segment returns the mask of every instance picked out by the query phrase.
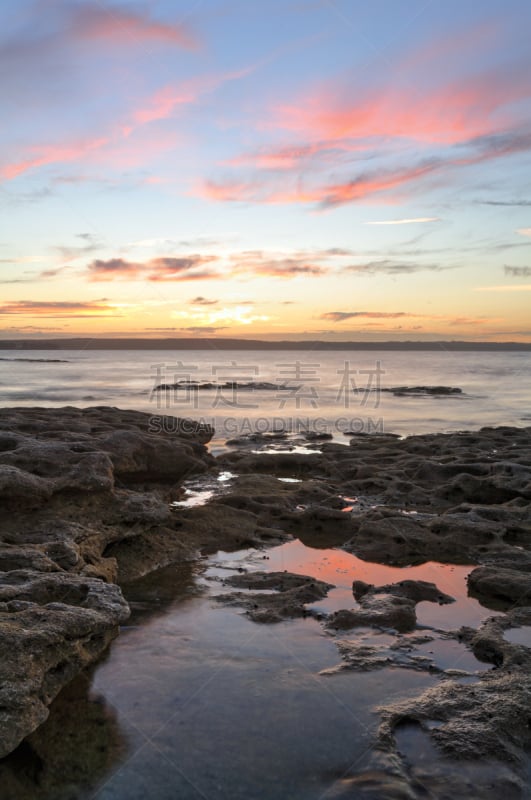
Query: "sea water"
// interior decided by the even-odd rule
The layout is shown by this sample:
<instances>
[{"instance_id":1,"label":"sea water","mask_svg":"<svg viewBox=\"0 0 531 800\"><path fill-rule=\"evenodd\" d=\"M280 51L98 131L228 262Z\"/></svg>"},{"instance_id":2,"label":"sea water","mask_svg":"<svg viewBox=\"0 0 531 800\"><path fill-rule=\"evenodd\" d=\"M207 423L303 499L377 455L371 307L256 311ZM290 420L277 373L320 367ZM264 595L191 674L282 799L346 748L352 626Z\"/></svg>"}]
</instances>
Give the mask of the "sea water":
<instances>
[{"instance_id":1,"label":"sea water","mask_svg":"<svg viewBox=\"0 0 531 800\"><path fill-rule=\"evenodd\" d=\"M479 428L488 425L531 425L531 352L380 351L242 351L188 350L184 351L0 350L0 406L113 406L144 411L153 414L155 431L163 414L200 419L215 426L214 449L229 439L257 431L264 433L280 429L328 432L340 441L350 430L361 433L390 432L403 435ZM463 392L448 395L398 396L383 390L403 386L442 386L459 388ZM266 383L280 388L251 390L240 388L242 383ZM213 389L194 389L192 383L214 383ZM160 385L180 384L178 388L155 390ZM221 388L228 383L236 384L233 388Z\"/></svg>"}]
</instances>

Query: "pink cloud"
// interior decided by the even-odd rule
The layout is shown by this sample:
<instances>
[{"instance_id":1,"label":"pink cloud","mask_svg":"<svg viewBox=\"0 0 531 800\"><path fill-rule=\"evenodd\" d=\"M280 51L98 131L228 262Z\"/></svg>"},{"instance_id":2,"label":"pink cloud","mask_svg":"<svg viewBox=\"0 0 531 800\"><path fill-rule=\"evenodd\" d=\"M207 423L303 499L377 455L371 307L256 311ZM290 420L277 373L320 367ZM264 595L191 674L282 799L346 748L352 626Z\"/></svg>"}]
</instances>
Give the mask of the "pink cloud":
<instances>
[{"instance_id":1,"label":"pink cloud","mask_svg":"<svg viewBox=\"0 0 531 800\"><path fill-rule=\"evenodd\" d=\"M139 129L132 135L126 135L118 126L107 135L84 141L74 140L51 144L31 145L26 151L0 167L0 177L6 180L11 180L31 170L53 164L63 164L79 162L85 167L90 164L103 166L112 169L131 169L148 164L152 160L174 148L178 142L177 136L171 131L156 131ZM91 180L91 176L85 174L61 179L63 181L81 182ZM161 182L161 178L152 182Z\"/></svg>"},{"instance_id":2,"label":"pink cloud","mask_svg":"<svg viewBox=\"0 0 531 800\"><path fill-rule=\"evenodd\" d=\"M100 4L86 4L74 8L71 15L71 30L76 37L88 39L109 40L112 45L121 44L130 45L156 41L178 46L187 49L196 49L198 45L197 40L186 27L181 24L170 24L156 21L126 8Z\"/></svg>"},{"instance_id":3,"label":"pink cloud","mask_svg":"<svg viewBox=\"0 0 531 800\"><path fill-rule=\"evenodd\" d=\"M76 161L105 146L109 142L108 138L103 137L86 141L67 142L55 145L37 145L30 148L28 155L20 160L5 164L1 169L0 174L5 179L10 180L31 169L55 163L62 163Z\"/></svg>"},{"instance_id":4,"label":"pink cloud","mask_svg":"<svg viewBox=\"0 0 531 800\"><path fill-rule=\"evenodd\" d=\"M255 153L249 153L234 157L225 163L231 166L253 166L259 169L288 170L298 167L301 161L305 161L317 156L322 160L335 160L338 154L347 152L362 151L366 149L366 145L342 141L334 141L324 140L324 141L298 145L289 145L281 147L264 148Z\"/></svg>"},{"instance_id":5,"label":"pink cloud","mask_svg":"<svg viewBox=\"0 0 531 800\"><path fill-rule=\"evenodd\" d=\"M529 68L524 63L484 68L470 66L470 46L475 47L480 66L482 50L499 40L500 22L489 21L476 29L437 39L406 55L393 71L393 81L378 85L374 80L356 86L351 76L309 88L306 93L292 102L269 109L266 121L258 125L261 130L292 138L291 143L266 145L254 152L240 153L224 163L235 169L234 174L222 179L205 181L197 191L200 196L220 202L240 201L266 203L314 203L326 207L373 198L389 202L402 186L409 190L425 178L448 168L459 168L531 149L530 139L524 127L523 104L531 98L531 84L528 79ZM430 151L437 147L438 155L422 162L409 154L410 163L393 169L387 164L344 180L338 168L354 170L349 152L377 150L378 155L391 156L407 152L412 146ZM321 177L331 164L340 177L335 179Z\"/></svg>"},{"instance_id":6,"label":"pink cloud","mask_svg":"<svg viewBox=\"0 0 531 800\"><path fill-rule=\"evenodd\" d=\"M429 159L393 170L389 168L360 173L354 177L334 183L317 184L314 177L312 185L303 186L298 174L293 174L291 184L284 176L281 181L276 175L257 175L254 180L246 182L230 179L223 181L207 181L195 190L198 195L210 200L225 202L249 202L291 204L316 204L323 209L358 201L377 200L381 202L392 202L394 190L406 188L411 192L423 179L455 169L470 166L494 159L531 150L531 133L515 131L479 137L467 142L468 150L459 156L457 148L450 149L447 155Z\"/></svg>"},{"instance_id":7,"label":"pink cloud","mask_svg":"<svg viewBox=\"0 0 531 800\"><path fill-rule=\"evenodd\" d=\"M271 126L301 134L310 142L316 139L332 141L351 140L364 140L368 142L377 138L403 138L426 143L443 144L461 143L475 137L500 131L517 121L516 112L510 108L512 104L531 97L531 86L524 76L528 71L523 67L489 72L479 76L465 77L445 85L424 86L420 83L399 87L371 90L370 94L363 92L353 99L346 97L331 86L321 91L313 92L293 104L281 106L274 110Z\"/></svg>"},{"instance_id":8,"label":"pink cloud","mask_svg":"<svg viewBox=\"0 0 531 800\"><path fill-rule=\"evenodd\" d=\"M142 124L168 118L173 115L178 107L195 103L204 95L214 91L225 83L243 78L253 71L255 67L249 67L238 71L200 76L177 84L172 84L159 89L138 108L133 112L132 117L135 124Z\"/></svg>"}]
</instances>

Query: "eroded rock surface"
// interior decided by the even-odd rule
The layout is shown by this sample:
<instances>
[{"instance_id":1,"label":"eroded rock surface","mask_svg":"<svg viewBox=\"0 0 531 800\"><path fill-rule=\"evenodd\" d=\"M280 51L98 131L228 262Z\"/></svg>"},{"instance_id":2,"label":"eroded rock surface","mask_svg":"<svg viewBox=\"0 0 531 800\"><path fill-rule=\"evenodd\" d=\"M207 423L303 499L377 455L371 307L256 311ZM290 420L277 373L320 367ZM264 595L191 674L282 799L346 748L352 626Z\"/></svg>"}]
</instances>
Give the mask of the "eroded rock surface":
<instances>
[{"instance_id":1,"label":"eroded rock surface","mask_svg":"<svg viewBox=\"0 0 531 800\"><path fill-rule=\"evenodd\" d=\"M205 471L213 462L204 445L213 432L200 424L168 418L164 430L150 431L151 415L109 408L21 409L0 409L0 649L0 756L5 755L48 717L48 706L63 686L104 651L130 613L116 581L147 571L179 554L189 558L198 543L183 540L176 515L172 515L165 495L188 475ZM145 543L151 532L154 541Z\"/></svg>"},{"instance_id":2,"label":"eroded rock surface","mask_svg":"<svg viewBox=\"0 0 531 800\"><path fill-rule=\"evenodd\" d=\"M222 603L244 607L248 616L255 622L278 622L282 620L304 616L308 613L306 606L324 598L333 585L308 576L284 572L254 572L232 576L223 581L227 585L256 590L270 590L266 593L254 592L237 592L220 595L216 598Z\"/></svg>"},{"instance_id":3,"label":"eroded rock surface","mask_svg":"<svg viewBox=\"0 0 531 800\"><path fill-rule=\"evenodd\" d=\"M415 610L418 602L429 601L444 604L453 602L454 598L440 591L435 584L424 581L406 580L393 584L377 587L358 580L353 582L353 593L359 604L358 609L343 609L332 614L327 621L327 626L332 629L349 629L369 625L384 628L391 628L401 632L414 630L417 620Z\"/></svg>"}]
</instances>

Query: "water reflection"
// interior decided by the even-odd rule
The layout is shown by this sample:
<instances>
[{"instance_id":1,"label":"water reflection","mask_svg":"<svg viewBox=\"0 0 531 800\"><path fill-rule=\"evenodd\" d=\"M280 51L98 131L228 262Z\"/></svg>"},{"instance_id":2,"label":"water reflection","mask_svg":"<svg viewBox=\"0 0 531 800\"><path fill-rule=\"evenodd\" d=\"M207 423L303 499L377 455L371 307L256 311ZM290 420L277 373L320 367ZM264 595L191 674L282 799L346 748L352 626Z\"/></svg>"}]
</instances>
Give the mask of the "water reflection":
<instances>
[{"instance_id":1,"label":"water reflection","mask_svg":"<svg viewBox=\"0 0 531 800\"><path fill-rule=\"evenodd\" d=\"M90 689L90 674L82 674L69 684L52 703L49 719L11 754L0 761L0 795L11 800L52 800L79 800L83 797L89 797L110 772L115 764L124 758L129 746L128 740L118 721L116 710L100 695Z\"/></svg>"}]
</instances>

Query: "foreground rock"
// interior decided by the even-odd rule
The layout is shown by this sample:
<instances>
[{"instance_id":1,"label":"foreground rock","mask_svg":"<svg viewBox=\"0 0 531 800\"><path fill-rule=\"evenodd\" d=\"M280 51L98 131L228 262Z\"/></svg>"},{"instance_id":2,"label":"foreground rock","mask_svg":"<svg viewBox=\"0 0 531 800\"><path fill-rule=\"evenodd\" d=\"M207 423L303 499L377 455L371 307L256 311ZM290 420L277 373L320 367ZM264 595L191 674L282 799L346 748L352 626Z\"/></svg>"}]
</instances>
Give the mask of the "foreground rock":
<instances>
[{"instance_id":1,"label":"foreground rock","mask_svg":"<svg viewBox=\"0 0 531 800\"><path fill-rule=\"evenodd\" d=\"M184 542L165 498L184 477L206 470L213 462L204 445L213 432L196 423L168 418L157 434L150 431L152 418L146 414L109 408L79 409L0 409L0 604L0 757L7 753L46 719L49 705L63 686L105 650L130 612L115 581L157 567L179 552L189 557L197 548L197 542ZM143 562L143 549L134 543L152 533L151 558ZM156 552L157 536L165 542ZM112 551L124 547L119 559Z\"/></svg>"},{"instance_id":2,"label":"foreground rock","mask_svg":"<svg viewBox=\"0 0 531 800\"><path fill-rule=\"evenodd\" d=\"M403 581L375 586L354 580L354 607L320 616L348 669L363 670L394 666L435 671L439 683L429 691L381 710L382 722L373 770L347 776L335 786L336 796L421 797L442 781L441 775L405 762L400 743L406 725L416 726L439 754L478 765L476 797L518 796L524 749L529 746L530 648L509 642L509 630L530 624L531 526L531 429L486 428L478 432L417 436L401 439L391 435L353 436L348 447L314 437L296 444L284 433L245 442L247 447L212 458L204 447L213 431L196 423L104 408L86 409L8 409L0 412L0 502L5 513L0 517L0 646L8 655L2 662L0 753L6 753L45 719L49 702L74 673L102 653L128 612L118 586L173 562L192 561L205 553L280 542L296 536L312 547L340 547L366 560L399 567L435 561L476 566L469 576L469 592L487 607L504 613L479 627L445 632L493 668L473 674L474 683L459 682L465 671L435 670L433 659L419 656L415 649L434 640L435 631L418 628L415 606L420 602L450 603L452 598L427 581ZM218 600L242 607L254 622L274 622L313 613L311 606L324 598L332 585L300 574L253 572L235 575L226 581ZM186 496L183 486L192 476L195 491L203 480L212 497L205 506L174 505ZM506 764L496 777L479 768L490 755ZM451 791L460 796L456 778Z\"/></svg>"},{"instance_id":3,"label":"foreground rock","mask_svg":"<svg viewBox=\"0 0 531 800\"><path fill-rule=\"evenodd\" d=\"M41 575L27 569L0 574L0 645L3 654L0 666L0 751L3 755L13 750L25 736L40 725L48 717L48 706L63 686L102 652L118 632L118 626L129 617L129 609L118 587L101 581L63 573Z\"/></svg>"}]
</instances>

